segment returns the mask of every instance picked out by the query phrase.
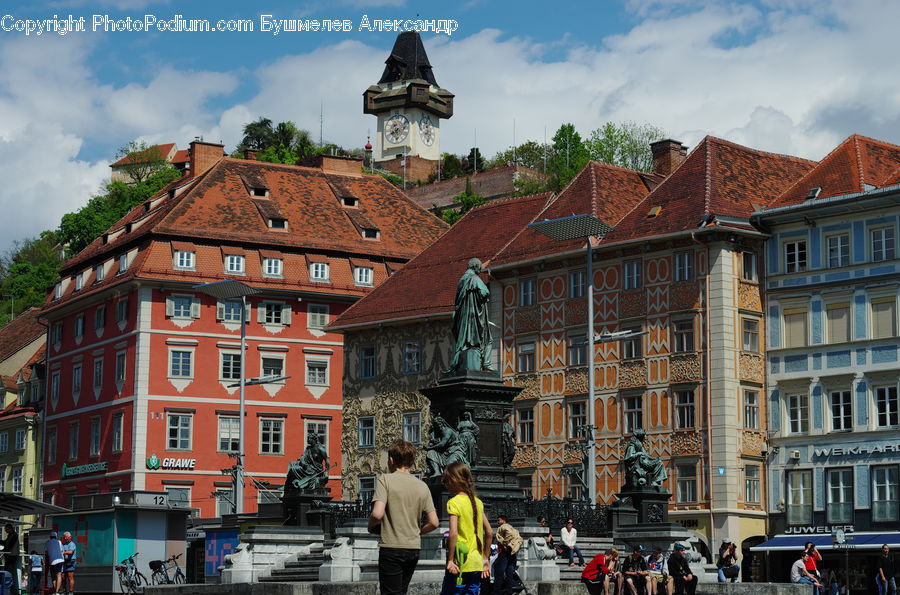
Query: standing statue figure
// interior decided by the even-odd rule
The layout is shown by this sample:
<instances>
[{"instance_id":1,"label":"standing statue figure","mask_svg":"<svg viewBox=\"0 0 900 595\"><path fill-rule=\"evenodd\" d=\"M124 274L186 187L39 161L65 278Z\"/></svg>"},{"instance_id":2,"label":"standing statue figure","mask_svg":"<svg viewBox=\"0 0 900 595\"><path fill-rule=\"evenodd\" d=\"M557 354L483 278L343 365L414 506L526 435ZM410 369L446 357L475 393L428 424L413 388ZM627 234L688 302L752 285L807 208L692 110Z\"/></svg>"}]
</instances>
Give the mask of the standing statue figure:
<instances>
[{"instance_id":1,"label":"standing statue figure","mask_svg":"<svg viewBox=\"0 0 900 595\"><path fill-rule=\"evenodd\" d=\"M477 457L477 440L480 430L479 426L473 421L471 412L463 412L461 421L458 422L457 430L466 455L466 462L468 466L474 465Z\"/></svg>"},{"instance_id":2,"label":"standing statue figure","mask_svg":"<svg viewBox=\"0 0 900 595\"><path fill-rule=\"evenodd\" d=\"M439 414L432 419L431 430L431 439L425 447L428 470L427 477L433 478L440 477L447 466L458 461L465 462L465 449L457 431L452 428Z\"/></svg>"},{"instance_id":3,"label":"standing statue figure","mask_svg":"<svg viewBox=\"0 0 900 595\"><path fill-rule=\"evenodd\" d=\"M454 349L450 365L449 372L460 370L491 370L492 339L489 324L488 306L490 298L489 289L479 276L482 270L482 263L478 258L472 258L468 263L467 269L458 282L453 319Z\"/></svg>"},{"instance_id":4,"label":"standing statue figure","mask_svg":"<svg viewBox=\"0 0 900 595\"><path fill-rule=\"evenodd\" d=\"M307 446L299 459L290 463L285 484L284 496L296 495L301 491L320 488L324 486L328 477L329 461L327 452L324 445L320 441L318 434L312 433L307 437Z\"/></svg>"},{"instance_id":5,"label":"standing statue figure","mask_svg":"<svg viewBox=\"0 0 900 595\"><path fill-rule=\"evenodd\" d=\"M635 488L655 487L659 490L668 476L663 463L660 459L650 456L645 449L644 443L645 437L645 431L639 428L635 429L626 449L624 461L625 465L626 485Z\"/></svg>"},{"instance_id":6,"label":"standing statue figure","mask_svg":"<svg viewBox=\"0 0 900 595\"><path fill-rule=\"evenodd\" d=\"M507 414L504 418L501 430L502 434L501 438L502 458L503 466L508 467L512 465L515 453L515 443L514 430L510 420L511 416Z\"/></svg>"}]
</instances>

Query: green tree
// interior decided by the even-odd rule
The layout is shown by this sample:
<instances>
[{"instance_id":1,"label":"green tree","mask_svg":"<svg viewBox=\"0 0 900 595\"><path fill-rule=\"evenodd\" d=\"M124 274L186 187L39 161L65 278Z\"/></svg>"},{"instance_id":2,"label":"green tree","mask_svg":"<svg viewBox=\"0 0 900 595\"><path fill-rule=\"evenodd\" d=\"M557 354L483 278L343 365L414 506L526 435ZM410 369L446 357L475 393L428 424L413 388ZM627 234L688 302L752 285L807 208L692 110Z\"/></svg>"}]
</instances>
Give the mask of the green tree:
<instances>
[{"instance_id":1,"label":"green tree","mask_svg":"<svg viewBox=\"0 0 900 595\"><path fill-rule=\"evenodd\" d=\"M465 160L465 172L470 173L483 172L486 168L486 164L484 159L482 156L478 147L472 147L470 150Z\"/></svg>"},{"instance_id":2,"label":"green tree","mask_svg":"<svg viewBox=\"0 0 900 595\"><path fill-rule=\"evenodd\" d=\"M666 134L662 129L650 124L638 124L634 122L628 121L617 125L612 122L607 122L600 128L593 130L585 144L589 152L591 159L602 162L639 171L653 171L653 159L650 147L651 143L665 138Z\"/></svg>"},{"instance_id":3,"label":"green tree","mask_svg":"<svg viewBox=\"0 0 900 595\"><path fill-rule=\"evenodd\" d=\"M170 167L170 164L157 145L148 146L145 142L131 141L129 144L119 149L116 154L117 161L124 159L123 163L117 166L129 179L133 183L141 183L157 172Z\"/></svg>"},{"instance_id":4,"label":"green tree","mask_svg":"<svg viewBox=\"0 0 900 595\"><path fill-rule=\"evenodd\" d=\"M58 280L57 270L60 263L60 256L58 242L55 232L45 231L38 237L15 242L9 253L2 258L3 278L0 282L3 299L0 303L0 321L4 324L27 308L43 304L47 292Z\"/></svg>"},{"instance_id":5,"label":"green tree","mask_svg":"<svg viewBox=\"0 0 900 595\"><path fill-rule=\"evenodd\" d=\"M512 196L526 196L534 194L538 194L546 192L550 190L549 184L546 178L527 176L522 175L516 178L513 183L514 189Z\"/></svg>"},{"instance_id":6,"label":"green tree","mask_svg":"<svg viewBox=\"0 0 900 595\"><path fill-rule=\"evenodd\" d=\"M580 135L571 122L561 125L553 137L553 156L548 161L549 174L551 175L550 185L555 190L560 190L586 165L590 158L588 151L584 144Z\"/></svg>"},{"instance_id":7,"label":"green tree","mask_svg":"<svg viewBox=\"0 0 900 595\"><path fill-rule=\"evenodd\" d=\"M467 178L465 191L454 197L454 202L461 206L456 209L444 209L438 214L445 222L451 225L455 223L467 212L473 208L486 202L483 196L473 193L470 180Z\"/></svg>"},{"instance_id":8,"label":"green tree","mask_svg":"<svg viewBox=\"0 0 900 595\"><path fill-rule=\"evenodd\" d=\"M544 171L545 164L545 160L549 159L551 148L547 144L529 140L515 147L497 153L488 163L488 169L502 167L510 163L515 163L539 171Z\"/></svg>"},{"instance_id":9,"label":"green tree","mask_svg":"<svg viewBox=\"0 0 900 595\"><path fill-rule=\"evenodd\" d=\"M262 151L275 144L275 132L272 124L272 120L261 116L259 119L244 126L243 131L244 136L238 146L237 150L242 153L251 150Z\"/></svg>"}]
</instances>

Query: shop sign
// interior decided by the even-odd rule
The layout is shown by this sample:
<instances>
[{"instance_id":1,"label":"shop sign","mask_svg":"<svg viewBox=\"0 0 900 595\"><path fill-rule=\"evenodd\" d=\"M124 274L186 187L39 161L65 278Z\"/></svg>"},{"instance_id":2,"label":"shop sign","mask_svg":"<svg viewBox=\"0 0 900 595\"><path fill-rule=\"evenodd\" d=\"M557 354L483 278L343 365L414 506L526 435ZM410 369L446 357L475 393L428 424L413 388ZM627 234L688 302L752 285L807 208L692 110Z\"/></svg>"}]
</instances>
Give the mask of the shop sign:
<instances>
[{"instance_id":1,"label":"shop sign","mask_svg":"<svg viewBox=\"0 0 900 595\"><path fill-rule=\"evenodd\" d=\"M61 466L60 475L61 479L73 476L102 472L106 472L108 467L108 462L104 461L90 463L81 465L71 466L64 464Z\"/></svg>"},{"instance_id":2,"label":"shop sign","mask_svg":"<svg viewBox=\"0 0 900 595\"><path fill-rule=\"evenodd\" d=\"M900 453L900 443L876 443L874 444L864 444L852 446L825 448L816 448L812 451L815 457L841 457L893 453Z\"/></svg>"},{"instance_id":3,"label":"shop sign","mask_svg":"<svg viewBox=\"0 0 900 595\"><path fill-rule=\"evenodd\" d=\"M160 459L156 454L152 454L146 461L146 465L147 469L152 470L168 469L175 470L193 470L196 465L196 458L164 458Z\"/></svg>"},{"instance_id":4,"label":"shop sign","mask_svg":"<svg viewBox=\"0 0 900 595\"><path fill-rule=\"evenodd\" d=\"M823 526L789 526L785 528L784 533L787 534L824 534L829 535L840 529L847 533L854 533L854 525L837 525L831 526L825 525Z\"/></svg>"}]
</instances>

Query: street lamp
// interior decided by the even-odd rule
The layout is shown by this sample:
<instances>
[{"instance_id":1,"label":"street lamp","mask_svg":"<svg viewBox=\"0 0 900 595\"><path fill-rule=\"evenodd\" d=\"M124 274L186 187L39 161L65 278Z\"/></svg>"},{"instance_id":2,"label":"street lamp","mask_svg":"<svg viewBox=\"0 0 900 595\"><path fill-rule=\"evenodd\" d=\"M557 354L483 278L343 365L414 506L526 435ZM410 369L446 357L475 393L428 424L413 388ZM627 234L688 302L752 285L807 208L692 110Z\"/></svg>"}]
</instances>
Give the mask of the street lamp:
<instances>
[{"instance_id":1,"label":"street lamp","mask_svg":"<svg viewBox=\"0 0 900 595\"><path fill-rule=\"evenodd\" d=\"M589 473L585 473L589 500L596 505L596 443L593 435L595 415L594 392L594 345L595 341L593 303L592 245L591 236L603 236L614 229L592 215L581 214L550 220L545 220L528 224L534 230L556 241L562 241L580 238L586 239L587 307L588 377L588 399L587 408L588 422L585 428L588 440L587 456Z\"/></svg>"},{"instance_id":2,"label":"street lamp","mask_svg":"<svg viewBox=\"0 0 900 595\"><path fill-rule=\"evenodd\" d=\"M251 287L239 281L231 279L201 284L192 288L220 300L227 300L240 299L240 350L241 354L240 363L239 394L239 426L238 449L234 479L234 503L235 513L239 514L243 512L244 433L245 421L245 388L247 381L245 374L246 354L246 312L247 306L246 297L260 293L258 289Z\"/></svg>"}]
</instances>

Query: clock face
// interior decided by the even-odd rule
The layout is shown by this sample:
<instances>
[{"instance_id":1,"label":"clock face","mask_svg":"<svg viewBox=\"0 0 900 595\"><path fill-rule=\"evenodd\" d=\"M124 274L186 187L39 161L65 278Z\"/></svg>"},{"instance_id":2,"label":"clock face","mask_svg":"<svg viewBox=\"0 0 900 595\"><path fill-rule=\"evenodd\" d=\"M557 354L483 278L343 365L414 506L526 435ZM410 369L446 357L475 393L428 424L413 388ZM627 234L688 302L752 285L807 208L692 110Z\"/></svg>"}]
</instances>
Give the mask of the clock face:
<instances>
[{"instance_id":1,"label":"clock face","mask_svg":"<svg viewBox=\"0 0 900 595\"><path fill-rule=\"evenodd\" d=\"M407 137L409 130L409 121L403 114L395 114L388 119L385 123L385 136L388 141L392 143L399 143Z\"/></svg>"},{"instance_id":2,"label":"clock face","mask_svg":"<svg viewBox=\"0 0 900 595\"><path fill-rule=\"evenodd\" d=\"M435 132L433 124L428 116L423 116L418 123L420 136L424 144L430 146L434 143L435 137Z\"/></svg>"}]
</instances>

